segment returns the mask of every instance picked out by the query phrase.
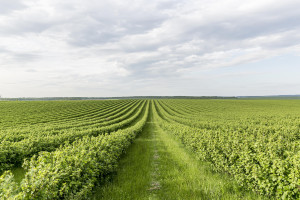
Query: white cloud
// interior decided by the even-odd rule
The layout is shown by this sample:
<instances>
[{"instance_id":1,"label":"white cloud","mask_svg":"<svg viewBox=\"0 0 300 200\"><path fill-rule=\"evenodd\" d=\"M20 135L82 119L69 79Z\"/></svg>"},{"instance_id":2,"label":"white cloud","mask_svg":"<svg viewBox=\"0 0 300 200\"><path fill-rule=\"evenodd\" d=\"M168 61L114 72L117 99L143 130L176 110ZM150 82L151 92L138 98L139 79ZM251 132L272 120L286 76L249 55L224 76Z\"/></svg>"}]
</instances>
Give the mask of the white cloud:
<instances>
[{"instance_id":1,"label":"white cloud","mask_svg":"<svg viewBox=\"0 0 300 200\"><path fill-rule=\"evenodd\" d=\"M90 96L123 95L133 95L134 91L139 95L141 91L136 84L144 81L144 86L151 94L151 84L166 85L165 92L170 85L176 85L176 80L186 82L184 75L192 72L199 73L203 70L213 70L250 63L288 53L299 52L300 38L299 8L300 2L295 0L276 2L269 0L257 0L249 2L233 0L217 0L213 1L203 0L187 0L124 1L68 0L63 1L55 0L16 0L5 2L0 9L0 87L6 88L5 93L9 96L20 96L19 85L31 87L30 96L41 96L42 87L52 85L52 89L47 96L54 96L66 92L64 96L75 96L86 95ZM126 86L134 88L128 91L121 87ZM97 86L106 92L97 92ZM164 87L155 87L152 91L158 90ZM59 92L63 85L66 89ZM181 94L179 90L177 95Z\"/></svg>"}]
</instances>

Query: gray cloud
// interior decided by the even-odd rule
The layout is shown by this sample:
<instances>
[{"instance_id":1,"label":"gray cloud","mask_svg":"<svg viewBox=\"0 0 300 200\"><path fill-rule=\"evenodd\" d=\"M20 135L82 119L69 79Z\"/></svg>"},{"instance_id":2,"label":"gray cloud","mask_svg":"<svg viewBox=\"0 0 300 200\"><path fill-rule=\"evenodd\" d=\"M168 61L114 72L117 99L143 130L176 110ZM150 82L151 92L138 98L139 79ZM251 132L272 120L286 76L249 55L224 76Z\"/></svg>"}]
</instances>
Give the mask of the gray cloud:
<instances>
[{"instance_id":1,"label":"gray cloud","mask_svg":"<svg viewBox=\"0 0 300 200\"><path fill-rule=\"evenodd\" d=\"M0 11L0 15L3 15L8 14L12 12L17 10L24 9L26 7L21 0L11 0L7 1L3 1L1 2Z\"/></svg>"},{"instance_id":2,"label":"gray cloud","mask_svg":"<svg viewBox=\"0 0 300 200\"><path fill-rule=\"evenodd\" d=\"M135 85L142 85L145 91L151 91L151 84L164 92L169 88L185 88L182 84L202 82L195 78L191 80L186 78L190 73L201 74L208 70L215 70L252 63L289 53L299 52L300 38L300 22L299 1L290 0L275 3L268 0L256 0L251 2L191 0L186 1L180 0L129 1L67 0L63 1L55 0L27 0L18 0L4 2L0 9L0 68L2 76L14 76L9 79L18 82L19 78L28 83L32 83L37 88L45 86L53 88L53 93L63 86L69 88L66 92L75 93L77 87L80 94L82 88L86 88L85 95L89 90L93 95L97 87L101 88L109 94L127 91L128 95L132 91L142 92ZM16 75L8 69L22 69L27 73L26 77L20 72ZM134 90L117 89L123 87L136 88ZM10 88L15 91L10 95L17 95L17 89Z\"/></svg>"}]
</instances>

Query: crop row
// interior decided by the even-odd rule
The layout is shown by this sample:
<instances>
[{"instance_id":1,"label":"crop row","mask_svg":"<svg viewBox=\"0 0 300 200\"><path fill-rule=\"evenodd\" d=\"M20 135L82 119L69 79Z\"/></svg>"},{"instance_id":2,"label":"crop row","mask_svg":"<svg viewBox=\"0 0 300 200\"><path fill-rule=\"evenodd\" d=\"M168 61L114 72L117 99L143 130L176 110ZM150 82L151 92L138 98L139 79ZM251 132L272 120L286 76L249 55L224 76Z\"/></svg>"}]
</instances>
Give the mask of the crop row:
<instances>
[{"instance_id":1,"label":"crop row","mask_svg":"<svg viewBox=\"0 0 300 200\"><path fill-rule=\"evenodd\" d=\"M155 108L154 113L162 128L177 137L188 147L193 150L199 159L211 162L213 167L217 171L226 172L234 177L240 184L261 194L279 199L300 199L300 154L299 127L296 121L289 122L285 127L277 125L287 122L292 119L298 119L297 116L282 117L281 109L277 110L279 114L271 117L269 112L260 112L262 119L267 125L247 123L258 119L251 118L257 116L257 112L252 114L247 112L247 118L243 118L243 113L234 113L241 118L232 119L232 113L227 113L229 116L216 112L214 117L206 117L201 116L189 122L184 116L172 111L171 107L182 106L175 103L167 106L161 101L155 101ZM196 121L199 120L208 120L207 126L197 126ZM198 101L199 107L204 107L207 102ZM262 109L249 104L249 107L255 107L252 109ZM271 112L278 113L273 110Z\"/></svg>"},{"instance_id":2,"label":"crop row","mask_svg":"<svg viewBox=\"0 0 300 200\"><path fill-rule=\"evenodd\" d=\"M86 136L72 143L59 148L55 151L51 152L41 152L38 156L34 156L29 160L25 162L24 166L26 170L26 174L20 185L15 182L12 174L8 171L0 177L0 194L2 199L87 199L96 183L108 174L112 172L116 169L118 159L138 133L141 132L143 127L147 121L149 109L148 101L143 109L142 114L137 121L128 128L107 134L94 137Z\"/></svg>"},{"instance_id":3,"label":"crop row","mask_svg":"<svg viewBox=\"0 0 300 200\"><path fill-rule=\"evenodd\" d=\"M39 128L42 126L47 127L60 126L64 124L75 122L85 121L95 117L111 111L121 107L129 105L137 101L113 101L109 103L105 101L101 101L97 104L94 104L94 102L82 102L83 105L79 105L75 104L75 106L69 104L64 102L54 102L50 105L49 102L45 102L39 106L37 103L36 107L31 106L27 107L23 105L24 107L17 106L11 110L10 106L2 110L2 112L0 115L0 120L2 117L2 121L0 124L2 130L26 129L30 129ZM36 110L33 114L32 110ZM11 114L8 114L8 109ZM33 118L30 120L27 118ZM1 102L2 107L3 102ZM19 110L15 109L19 108Z\"/></svg>"},{"instance_id":4,"label":"crop row","mask_svg":"<svg viewBox=\"0 0 300 200\"><path fill-rule=\"evenodd\" d=\"M44 135L55 134L55 135L62 134L69 129L81 130L88 128L97 127L103 126L115 123L116 120L120 121L125 117L121 115L128 114L129 111L133 112L142 102L140 101L133 104L129 104L121 105L123 106L118 108L114 107L107 111L102 112L102 115L98 115L93 118L80 123L81 120L74 120L70 123L63 123L58 126L54 124L43 124L37 127L22 128L15 130L6 130L0 135L2 141L9 141L16 142L29 137Z\"/></svg>"},{"instance_id":5,"label":"crop row","mask_svg":"<svg viewBox=\"0 0 300 200\"><path fill-rule=\"evenodd\" d=\"M119 129L125 128L135 121L139 116L144 108L145 102L141 101L133 108L123 115L104 123L100 123L96 126L84 127L83 129L75 128L62 131L58 132L54 131L46 132L41 132L38 134L28 135L30 136L17 142L6 141L2 141L0 145L0 171L6 170L11 168L15 166L20 166L23 162L24 158L28 158L41 151L54 151L58 147L66 142L72 143L75 140L84 136L96 136L118 130Z\"/></svg>"}]
</instances>

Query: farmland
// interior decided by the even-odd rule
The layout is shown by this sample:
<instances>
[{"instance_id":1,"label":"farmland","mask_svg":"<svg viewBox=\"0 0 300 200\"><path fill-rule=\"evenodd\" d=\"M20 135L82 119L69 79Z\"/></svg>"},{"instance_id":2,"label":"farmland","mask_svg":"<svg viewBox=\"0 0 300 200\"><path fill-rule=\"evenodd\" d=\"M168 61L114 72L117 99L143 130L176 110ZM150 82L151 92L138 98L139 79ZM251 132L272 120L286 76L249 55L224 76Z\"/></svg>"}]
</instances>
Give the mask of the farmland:
<instances>
[{"instance_id":1,"label":"farmland","mask_svg":"<svg viewBox=\"0 0 300 200\"><path fill-rule=\"evenodd\" d=\"M300 102L296 100L241 100L219 99L215 100L177 99L162 99L152 100L130 99L128 100L108 100L60 101L0 101L0 174L0 199L7 199L206 199L300 199Z\"/></svg>"}]
</instances>

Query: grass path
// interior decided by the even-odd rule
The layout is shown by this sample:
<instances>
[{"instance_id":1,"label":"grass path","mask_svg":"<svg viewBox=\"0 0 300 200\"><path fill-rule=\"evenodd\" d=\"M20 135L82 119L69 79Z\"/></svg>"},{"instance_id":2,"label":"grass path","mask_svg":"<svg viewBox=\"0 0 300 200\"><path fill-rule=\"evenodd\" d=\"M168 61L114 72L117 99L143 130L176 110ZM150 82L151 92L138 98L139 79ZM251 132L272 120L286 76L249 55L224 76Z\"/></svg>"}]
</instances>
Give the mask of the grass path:
<instances>
[{"instance_id":1,"label":"grass path","mask_svg":"<svg viewBox=\"0 0 300 200\"><path fill-rule=\"evenodd\" d=\"M91 199L98 199L113 200L118 199L122 200L137 199L149 199L149 195L151 194L151 188L150 188L153 177L153 174L152 174L154 166L153 159L156 142L154 141L155 139L152 129L153 125L152 119L152 115L151 113L145 126L142 133L139 135L137 137L127 151L125 155L121 159L119 163L119 168L116 173L112 175L109 179L104 182L105 183L96 189L94 197Z\"/></svg>"},{"instance_id":2,"label":"grass path","mask_svg":"<svg viewBox=\"0 0 300 200\"><path fill-rule=\"evenodd\" d=\"M148 121L142 133L136 139L130 147L119 163L119 168L115 174L101 186L96 189L93 199L118 200L153 200L157 199L166 200L175 200L180 199L184 200L217 199L263 199L251 192L246 192L237 185L231 178L226 175L212 172L208 163L198 161L193 154L184 148L181 143L176 140L172 136L161 129L156 122L151 111Z\"/></svg>"}]
</instances>

